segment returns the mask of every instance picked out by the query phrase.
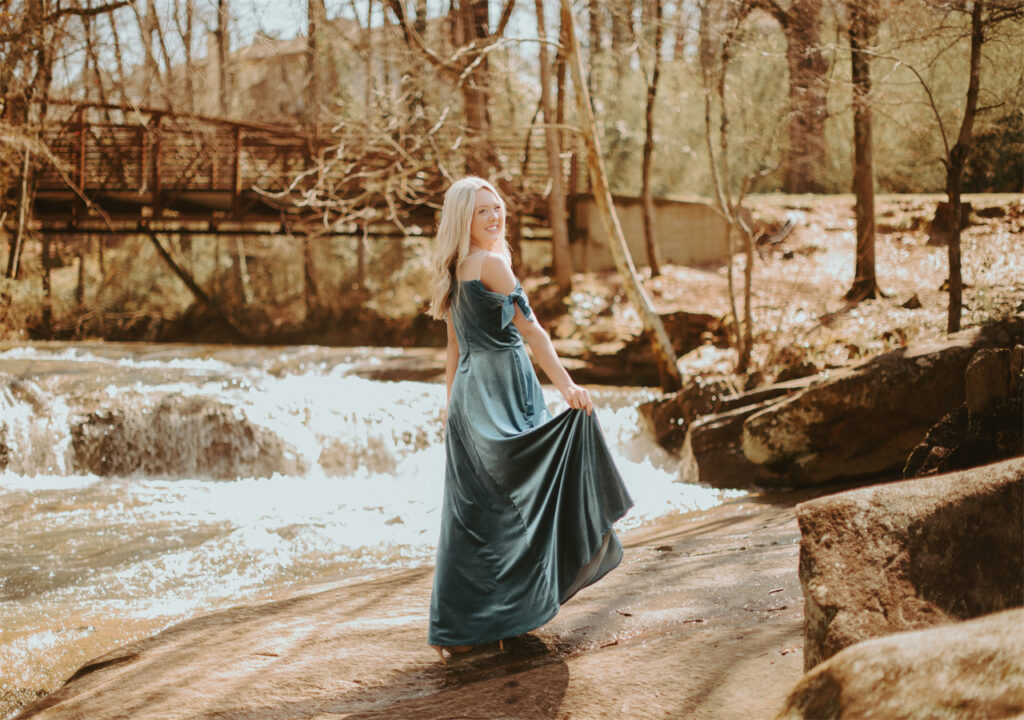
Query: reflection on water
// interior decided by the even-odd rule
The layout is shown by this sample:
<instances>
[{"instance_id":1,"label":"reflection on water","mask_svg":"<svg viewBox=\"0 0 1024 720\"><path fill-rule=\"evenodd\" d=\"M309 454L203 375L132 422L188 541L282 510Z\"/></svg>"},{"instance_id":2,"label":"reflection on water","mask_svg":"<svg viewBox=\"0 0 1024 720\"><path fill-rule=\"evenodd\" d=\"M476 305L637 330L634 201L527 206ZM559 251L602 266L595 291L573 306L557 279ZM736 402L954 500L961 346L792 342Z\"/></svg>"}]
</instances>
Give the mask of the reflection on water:
<instances>
[{"instance_id":1,"label":"reflection on water","mask_svg":"<svg viewBox=\"0 0 1024 720\"><path fill-rule=\"evenodd\" d=\"M299 583L432 562L443 478L443 383L367 380L367 372L396 362L404 367L417 358L392 349L256 348L82 344L0 348L0 717L3 693L54 687L90 657L201 611L269 597ZM676 483L675 462L639 431L635 405L649 396L647 390L614 388L594 390L600 421L637 505L621 526L631 527L669 512L718 504L720 492ZM558 413L561 399L551 391L548 405Z\"/></svg>"}]
</instances>

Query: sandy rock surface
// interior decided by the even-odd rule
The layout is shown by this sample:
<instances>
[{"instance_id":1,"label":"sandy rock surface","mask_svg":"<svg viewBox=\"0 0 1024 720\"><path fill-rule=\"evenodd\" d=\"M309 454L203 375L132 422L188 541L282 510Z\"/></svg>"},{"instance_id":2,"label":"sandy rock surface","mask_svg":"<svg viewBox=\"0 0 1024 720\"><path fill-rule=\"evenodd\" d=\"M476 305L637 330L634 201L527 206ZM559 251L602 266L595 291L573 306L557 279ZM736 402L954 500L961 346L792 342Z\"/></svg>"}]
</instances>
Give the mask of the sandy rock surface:
<instances>
[{"instance_id":1,"label":"sandy rock surface","mask_svg":"<svg viewBox=\"0 0 1024 720\"><path fill-rule=\"evenodd\" d=\"M807 670L857 642L893 633L972 618L1024 604L1024 592L1021 559L1024 555L1024 457L940 476L858 489L801 503L796 511L801 531L800 578L804 588L806 623L805 661Z\"/></svg>"},{"instance_id":2,"label":"sandy rock surface","mask_svg":"<svg viewBox=\"0 0 1024 720\"><path fill-rule=\"evenodd\" d=\"M188 621L88 663L60 690L24 712L22 718L242 719L317 718L479 718L567 719L674 718L756 719L774 717L802 673L803 603L797 573L799 537L793 506L804 495L781 498L744 498L708 511L675 516L625 535L626 559L614 573L574 598L551 624L508 642L504 651L488 645L441 665L425 644L431 569L391 572L370 579L299 589L293 596L263 605L239 607Z\"/></svg>"},{"instance_id":3,"label":"sandy rock surface","mask_svg":"<svg viewBox=\"0 0 1024 720\"><path fill-rule=\"evenodd\" d=\"M807 674L794 690L778 720L829 720L836 718L983 718L991 719L1024 717L1024 609L1014 609L947 626L897 634L862 642L842 651Z\"/></svg>"}]
</instances>

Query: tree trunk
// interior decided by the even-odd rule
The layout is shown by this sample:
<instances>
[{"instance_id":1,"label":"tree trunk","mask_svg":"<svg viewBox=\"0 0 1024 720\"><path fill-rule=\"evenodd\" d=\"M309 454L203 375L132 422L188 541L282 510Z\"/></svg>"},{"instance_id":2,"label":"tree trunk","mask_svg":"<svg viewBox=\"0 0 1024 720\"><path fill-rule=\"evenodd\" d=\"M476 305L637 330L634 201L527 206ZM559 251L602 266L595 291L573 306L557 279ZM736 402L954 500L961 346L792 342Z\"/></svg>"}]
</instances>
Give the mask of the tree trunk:
<instances>
[{"instance_id":1,"label":"tree trunk","mask_svg":"<svg viewBox=\"0 0 1024 720\"><path fill-rule=\"evenodd\" d=\"M730 119L726 97L727 75L731 58L732 43L736 40L739 17L716 17L706 5L702 10L700 37L701 52L700 59L704 96L704 114L705 136L716 203L726 223L727 269L728 302L733 320L730 335L731 342L737 351L737 373L747 373L752 352L753 324L751 301L752 289L753 243L751 231L743 219L743 202L747 181L742 182L741 189L734 197L734 182L731 175L729 149L729 133ZM738 311L733 261L736 250L735 236L739 231L744 239L745 267L743 288L744 314L742 322ZM716 101L719 108L719 122L716 130L713 124L713 111Z\"/></svg>"},{"instance_id":2,"label":"tree trunk","mask_svg":"<svg viewBox=\"0 0 1024 720\"><path fill-rule=\"evenodd\" d=\"M21 189L19 199L17 225L14 238L11 245L7 270L7 277L13 279L18 277L21 256L26 228L28 223L28 214L31 204L31 183L30 176L32 171L30 151L26 150L23 163L21 182Z\"/></svg>"},{"instance_id":3,"label":"tree trunk","mask_svg":"<svg viewBox=\"0 0 1024 720\"><path fill-rule=\"evenodd\" d=\"M322 69L321 55L322 51L322 35L326 21L326 11L324 0L307 0L307 7L306 92L306 119L309 128L314 137L318 137L321 122L320 113L323 104ZM370 80L369 74L365 80L369 86Z\"/></svg>"},{"instance_id":4,"label":"tree trunk","mask_svg":"<svg viewBox=\"0 0 1024 720\"><path fill-rule=\"evenodd\" d=\"M615 90L623 89L625 70L629 63L629 49L634 40L632 16L634 5L634 0L608 0L608 7L611 17L611 50L615 67L616 76Z\"/></svg>"},{"instance_id":5,"label":"tree trunk","mask_svg":"<svg viewBox=\"0 0 1024 720\"><path fill-rule=\"evenodd\" d=\"M588 90L592 95L596 90L595 85L597 81L598 69L603 51L603 35L605 15L605 0L588 0L587 6L589 42L589 62L587 66L587 84ZM562 42L563 52L565 47L564 29L566 26L563 9L562 13L563 43Z\"/></svg>"},{"instance_id":6,"label":"tree trunk","mask_svg":"<svg viewBox=\"0 0 1024 720\"><path fill-rule=\"evenodd\" d=\"M251 281L248 269L246 254L243 236L235 235L235 264L242 296L242 301L245 306L251 305L253 301L253 295Z\"/></svg>"},{"instance_id":7,"label":"tree trunk","mask_svg":"<svg viewBox=\"0 0 1024 720\"><path fill-rule=\"evenodd\" d=\"M185 0L184 13L185 13L184 22L180 27L184 50L185 70L185 98L188 112L196 113L195 100L195 79L196 69L192 52L192 46L194 30L195 10L195 0Z\"/></svg>"},{"instance_id":8,"label":"tree trunk","mask_svg":"<svg viewBox=\"0 0 1024 720\"><path fill-rule=\"evenodd\" d=\"M744 279L744 319L742 352L738 360L738 366L744 374L749 367L752 352L753 338L752 291L752 271L754 260L754 242L753 235L749 228L741 225L741 232L743 237L745 258Z\"/></svg>"},{"instance_id":9,"label":"tree trunk","mask_svg":"<svg viewBox=\"0 0 1024 720\"><path fill-rule=\"evenodd\" d=\"M489 95L489 72L487 59L481 57L462 82L460 87L463 99L467 127L472 145L478 151L468 153L466 157L466 169L469 174L489 178L499 165L496 153L490 140L488 107ZM459 22L464 44L482 41L489 37L488 18L488 0L464 0L459 7Z\"/></svg>"},{"instance_id":10,"label":"tree trunk","mask_svg":"<svg viewBox=\"0 0 1024 720\"><path fill-rule=\"evenodd\" d=\"M302 239L303 259L303 295L307 321L320 315L319 297L314 275L314 263L312 255L312 240L307 233Z\"/></svg>"},{"instance_id":11,"label":"tree trunk","mask_svg":"<svg viewBox=\"0 0 1024 720\"><path fill-rule=\"evenodd\" d=\"M230 20L229 11L229 0L217 0L217 23L215 33L217 48L218 74L218 108L221 116L226 117L230 114L231 96L229 65L230 42L229 27Z\"/></svg>"},{"instance_id":12,"label":"tree trunk","mask_svg":"<svg viewBox=\"0 0 1024 720\"><path fill-rule=\"evenodd\" d=\"M971 48L969 70L969 81L964 114L957 141L950 153L947 164L947 193L953 221L948 247L949 279L949 297L947 321L947 332L952 333L960 330L962 309L961 232L961 184L963 168L971 145L974 121L976 116L980 82L980 63L984 32L982 16L986 3L981 0L975 0L971 14Z\"/></svg>"},{"instance_id":13,"label":"tree trunk","mask_svg":"<svg viewBox=\"0 0 1024 720\"><path fill-rule=\"evenodd\" d=\"M44 337L48 338L52 337L52 304L51 281L51 244L49 234L43 233L41 237L42 271L41 277L43 296L41 327Z\"/></svg>"},{"instance_id":14,"label":"tree trunk","mask_svg":"<svg viewBox=\"0 0 1024 720\"><path fill-rule=\"evenodd\" d=\"M365 59L365 84L364 101L367 112L374 106L374 79L376 75L374 68L375 64L374 32L372 30L374 4L373 0L369 0L367 4L367 18L365 36L365 46L366 50Z\"/></svg>"},{"instance_id":15,"label":"tree trunk","mask_svg":"<svg viewBox=\"0 0 1024 720\"><path fill-rule=\"evenodd\" d=\"M569 45L567 38L567 33L571 23L571 18L567 16L564 7L560 7L559 45L555 70L556 80L555 121L559 126L565 125L565 103L567 79L567 49ZM579 191L575 178L575 173L570 169L569 185L566 190L567 195L572 195ZM575 165L575 151L573 150L571 158L572 164ZM564 139L565 135L560 132L560 138Z\"/></svg>"},{"instance_id":16,"label":"tree trunk","mask_svg":"<svg viewBox=\"0 0 1024 720\"><path fill-rule=\"evenodd\" d=\"M609 242L609 247L625 287L627 296L642 320L658 362L662 388L667 392L678 390L681 386L681 379L673 346L639 279L614 207L603 163L591 101L584 81L583 62L575 32L574 23L570 16L568 30L569 52L568 59L575 87L582 134L587 145L587 163L596 204ZM571 12L569 0L561 0L562 7L567 14Z\"/></svg>"},{"instance_id":17,"label":"tree trunk","mask_svg":"<svg viewBox=\"0 0 1024 720\"><path fill-rule=\"evenodd\" d=\"M548 172L551 184L548 200L549 221L552 233L552 256L555 276L560 294L564 297L570 292L572 280L572 262L566 218L567 205L562 167L559 131L553 126L557 121L551 102L551 67L548 50L544 14L543 0L535 0L539 42L539 56L541 83L541 106L544 117Z\"/></svg>"},{"instance_id":18,"label":"tree trunk","mask_svg":"<svg viewBox=\"0 0 1024 720\"><path fill-rule=\"evenodd\" d=\"M154 25L157 21L155 15L147 9L144 15L139 3L135 2L131 5L137 21L142 42L144 56L143 61L143 73L142 90L143 104L153 106L157 104L154 100L154 96L160 86L159 77L159 68L153 44ZM111 26L115 24L111 17ZM120 57L120 49L117 53Z\"/></svg>"},{"instance_id":19,"label":"tree trunk","mask_svg":"<svg viewBox=\"0 0 1024 720\"><path fill-rule=\"evenodd\" d=\"M853 89L854 129L854 172L853 189L856 199L856 251L855 274L852 286L845 297L854 302L878 296L875 263L875 241L874 182L870 62L868 53L876 17L873 6L874 0L855 0L850 9L849 37L851 50L851 77Z\"/></svg>"},{"instance_id":20,"label":"tree trunk","mask_svg":"<svg viewBox=\"0 0 1024 720\"><path fill-rule=\"evenodd\" d=\"M827 111L826 101L828 62L822 53L821 32L821 3L817 0L798 0L788 12L783 28L787 38L787 59L789 71L789 107L792 114L789 124L789 142L784 188L786 193L819 193L824 191L823 176L826 162L824 128Z\"/></svg>"},{"instance_id":21,"label":"tree trunk","mask_svg":"<svg viewBox=\"0 0 1024 720\"><path fill-rule=\"evenodd\" d=\"M660 252L655 233L655 210L651 185L651 170L654 146L654 110L660 76L662 35L662 0L653 0L653 21L655 25L651 55L653 67L647 89L645 116L645 138L642 162L642 197L645 243L652 277L660 276L661 272L661 263Z\"/></svg>"}]
</instances>

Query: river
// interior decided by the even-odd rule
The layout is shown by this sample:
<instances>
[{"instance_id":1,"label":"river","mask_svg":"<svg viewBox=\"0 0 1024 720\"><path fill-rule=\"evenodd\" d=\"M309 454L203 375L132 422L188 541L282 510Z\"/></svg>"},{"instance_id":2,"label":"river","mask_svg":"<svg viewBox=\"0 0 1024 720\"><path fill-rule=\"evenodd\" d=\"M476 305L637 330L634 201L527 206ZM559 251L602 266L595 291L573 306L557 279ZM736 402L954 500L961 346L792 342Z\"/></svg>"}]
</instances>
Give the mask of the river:
<instances>
[{"instance_id":1,"label":"river","mask_svg":"<svg viewBox=\"0 0 1024 720\"><path fill-rule=\"evenodd\" d=\"M274 597L322 582L433 562L443 478L443 383L436 380L437 352L362 348L206 346L88 343L0 344L0 691L7 701L59 686L75 669L93 657L202 612ZM641 430L635 406L654 395L648 388L592 388L598 417L636 505L619 527L634 527L669 513L714 506L725 498L722 492L677 482L676 463ZM555 390L545 389L550 409L559 413L563 403ZM432 376L430 382L395 378Z\"/></svg>"}]
</instances>

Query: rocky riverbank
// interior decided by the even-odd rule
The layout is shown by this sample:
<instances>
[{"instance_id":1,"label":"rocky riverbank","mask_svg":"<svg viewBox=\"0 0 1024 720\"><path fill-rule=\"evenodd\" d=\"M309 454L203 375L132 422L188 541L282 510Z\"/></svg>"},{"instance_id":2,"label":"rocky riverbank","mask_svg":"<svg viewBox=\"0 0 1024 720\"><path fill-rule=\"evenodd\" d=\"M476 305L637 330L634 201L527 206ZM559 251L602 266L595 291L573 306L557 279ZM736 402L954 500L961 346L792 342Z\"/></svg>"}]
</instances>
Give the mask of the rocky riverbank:
<instances>
[{"instance_id":1,"label":"rocky riverbank","mask_svg":"<svg viewBox=\"0 0 1024 720\"><path fill-rule=\"evenodd\" d=\"M614 573L567 604L554 621L535 632L509 641L504 651L490 645L441 665L425 644L430 569L386 573L368 580L305 588L275 602L252 607L240 607L188 621L86 664L64 687L18 717L23 718L253 718L530 718L741 718L773 718L803 671L803 604L797 572L799 535L793 505L805 495L746 497L709 510L672 517L627 533L625 561Z\"/></svg>"},{"instance_id":2,"label":"rocky riverbank","mask_svg":"<svg viewBox=\"0 0 1024 720\"><path fill-rule=\"evenodd\" d=\"M771 718L795 720L867 716L882 707L886 717L1020 717L1024 710L1024 646L1021 642L1024 457L957 473L857 489L750 496L704 511L668 517L626 534L623 566L567 604L554 621L532 633L458 656L443 666L425 645L430 568L387 573L368 579L301 588L273 602L230 609L185 622L87 663L59 690L21 713L18 720L251 718L478 719Z\"/></svg>"}]
</instances>

